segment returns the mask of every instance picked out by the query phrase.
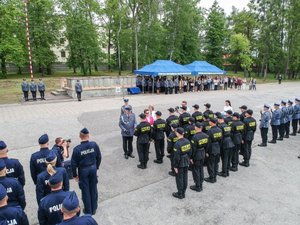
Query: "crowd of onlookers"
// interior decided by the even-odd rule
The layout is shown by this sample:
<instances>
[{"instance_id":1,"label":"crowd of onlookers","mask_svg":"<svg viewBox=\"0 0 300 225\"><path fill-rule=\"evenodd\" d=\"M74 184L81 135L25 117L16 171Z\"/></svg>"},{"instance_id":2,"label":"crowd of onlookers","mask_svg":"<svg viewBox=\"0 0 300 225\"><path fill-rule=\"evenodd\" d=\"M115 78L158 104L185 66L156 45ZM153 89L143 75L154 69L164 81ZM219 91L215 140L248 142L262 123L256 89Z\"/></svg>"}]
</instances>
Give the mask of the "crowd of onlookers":
<instances>
[{"instance_id":1,"label":"crowd of onlookers","mask_svg":"<svg viewBox=\"0 0 300 225\"><path fill-rule=\"evenodd\" d=\"M224 76L199 76L195 77L173 76L166 76L156 77L146 76L144 77L138 76L136 82L136 86L140 89L142 93L162 93L169 94L187 92L194 92L216 90L226 90L230 89L245 90L256 90L256 79L252 78L244 78Z\"/></svg>"}]
</instances>

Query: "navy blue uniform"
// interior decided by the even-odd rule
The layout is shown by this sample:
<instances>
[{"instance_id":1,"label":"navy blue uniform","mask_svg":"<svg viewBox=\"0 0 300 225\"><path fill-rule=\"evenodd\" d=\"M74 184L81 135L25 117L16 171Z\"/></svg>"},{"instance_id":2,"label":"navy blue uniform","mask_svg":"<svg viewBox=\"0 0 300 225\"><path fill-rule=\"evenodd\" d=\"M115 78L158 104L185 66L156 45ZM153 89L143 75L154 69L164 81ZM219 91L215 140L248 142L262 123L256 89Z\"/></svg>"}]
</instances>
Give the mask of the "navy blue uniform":
<instances>
[{"instance_id":1,"label":"navy blue uniform","mask_svg":"<svg viewBox=\"0 0 300 225\"><path fill-rule=\"evenodd\" d=\"M21 206L23 210L24 209L26 205L25 196L24 192L23 187L16 179L12 178L4 177L0 177L0 184L2 184L6 190L7 191L8 201L8 205L13 206Z\"/></svg>"},{"instance_id":2,"label":"navy blue uniform","mask_svg":"<svg viewBox=\"0 0 300 225\"><path fill-rule=\"evenodd\" d=\"M167 125L167 129L166 133L167 137L169 136L172 131L171 129L171 125L174 124L179 124L179 117L175 115L170 115L166 120L168 127Z\"/></svg>"},{"instance_id":3,"label":"navy blue uniform","mask_svg":"<svg viewBox=\"0 0 300 225\"><path fill-rule=\"evenodd\" d=\"M28 219L26 214L25 213L20 207L16 206L14 207L6 205L7 206L0 207L0 220L2 220L6 219L8 224L10 225L12 224L25 225L29 225Z\"/></svg>"},{"instance_id":4,"label":"navy blue uniform","mask_svg":"<svg viewBox=\"0 0 300 225\"><path fill-rule=\"evenodd\" d=\"M6 157L1 159L5 160L4 161L6 166L6 177L10 177L18 179L18 180L22 185L23 187L25 184L25 178L24 171L23 167L19 161L19 160L11 158Z\"/></svg>"},{"instance_id":5,"label":"navy blue uniform","mask_svg":"<svg viewBox=\"0 0 300 225\"><path fill-rule=\"evenodd\" d=\"M62 146L59 146L55 144L52 148L51 150L55 151L57 156L58 157L60 162L64 162L64 158L63 153L64 155L64 150Z\"/></svg>"},{"instance_id":6,"label":"navy blue uniform","mask_svg":"<svg viewBox=\"0 0 300 225\"><path fill-rule=\"evenodd\" d=\"M85 213L90 214L94 213L96 211L98 203L98 196L97 185L98 181L97 176L97 171L99 168L101 161L101 154L99 146L95 142L89 141L84 141L79 145L74 148L71 160L71 165L72 169L73 177L79 176L79 187L82 192L82 201L83 199ZM76 173L78 169L78 174Z\"/></svg>"},{"instance_id":7,"label":"navy blue uniform","mask_svg":"<svg viewBox=\"0 0 300 225\"><path fill-rule=\"evenodd\" d=\"M31 176L35 185L37 182L37 178L38 174L44 171L47 167L45 161L46 163L46 158L48 155L50 151L49 148L41 148L40 151L36 152L31 155L30 164L30 168ZM61 162L59 157L57 157L57 161L56 165L57 167L61 167Z\"/></svg>"},{"instance_id":8,"label":"navy blue uniform","mask_svg":"<svg viewBox=\"0 0 300 225\"><path fill-rule=\"evenodd\" d=\"M67 220L65 220L59 224L57 225L98 225L96 221L90 216L89 215L85 215L80 217L74 216L74 217Z\"/></svg>"},{"instance_id":9,"label":"navy blue uniform","mask_svg":"<svg viewBox=\"0 0 300 225\"><path fill-rule=\"evenodd\" d=\"M235 147L233 149L231 157L231 161L232 165L231 169L234 171L238 170L239 156L239 152L241 151L242 137L244 133L245 127L244 123L242 121L238 120L234 120L232 123L232 139L234 143Z\"/></svg>"},{"instance_id":10,"label":"navy blue uniform","mask_svg":"<svg viewBox=\"0 0 300 225\"><path fill-rule=\"evenodd\" d=\"M39 224L42 225L54 225L60 223L63 219L63 215L61 210L63 201L69 194L69 192L66 192L62 190L56 190L58 191L53 191L48 195L41 200L38 211L38 216Z\"/></svg>"},{"instance_id":11,"label":"navy blue uniform","mask_svg":"<svg viewBox=\"0 0 300 225\"><path fill-rule=\"evenodd\" d=\"M22 89L24 96L25 101L28 101L28 98L29 86L28 82L24 81L23 81L21 86L22 88Z\"/></svg>"},{"instance_id":12,"label":"navy blue uniform","mask_svg":"<svg viewBox=\"0 0 300 225\"><path fill-rule=\"evenodd\" d=\"M46 196L50 193L51 193L51 189L48 183L48 181L51 176L46 170L39 174L37 178L36 189L36 195L37 203L39 204L42 198ZM61 167L54 167L54 170L56 170L56 172L60 172L62 174L63 178L63 190L65 191L69 191L69 178L65 168Z\"/></svg>"},{"instance_id":13,"label":"navy blue uniform","mask_svg":"<svg viewBox=\"0 0 300 225\"><path fill-rule=\"evenodd\" d=\"M252 117L248 117L244 118L245 129L244 138L245 149L244 150L244 161L247 167L248 165L249 167L249 162L251 157L252 151L252 142L254 139L254 134L256 130L257 126L256 120Z\"/></svg>"},{"instance_id":14,"label":"navy blue uniform","mask_svg":"<svg viewBox=\"0 0 300 225\"><path fill-rule=\"evenodd\" d=\"M154 122L153 127L152 134L152 138L154 141L155 149L156 153L156 157L158 161L162 161L164 156L165 140L165 135L167 127L167 124L165 120L161 119L158 119Z\"/></svg>"}]
</instances>

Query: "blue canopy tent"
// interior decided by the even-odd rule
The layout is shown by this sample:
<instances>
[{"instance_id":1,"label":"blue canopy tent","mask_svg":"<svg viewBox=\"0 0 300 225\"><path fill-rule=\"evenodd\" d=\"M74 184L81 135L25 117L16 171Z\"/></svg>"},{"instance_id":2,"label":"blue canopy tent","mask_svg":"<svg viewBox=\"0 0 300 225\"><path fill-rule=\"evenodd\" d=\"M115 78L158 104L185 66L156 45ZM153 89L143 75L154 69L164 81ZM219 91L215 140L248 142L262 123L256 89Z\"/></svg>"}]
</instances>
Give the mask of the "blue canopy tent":
<instances>
[{"instance_id":1,"label":"blue canopy tent","mask_svg":"<svg viewBox=\"0 0 300 225\"><path fill-rule=\"evenodd\" d=\"M199 75L222 75L226 74L226 71L222 70L215 66L205 61L195 61L192 63L184 66L187 68L192 71L192 75L196 76Z\"/></svg>"},{"instance_id":2,"label":"blue canopy tent","mask_svg":"<svg viewBox=\"0 0 300 225\"><path fill-rule=\"evenodd\" d=\"M170 60L157 60L151 64L147 65L140 69L134 71L134 74L143 76L143 80L145 76L153 76L151 77L160 76L166 76L185 75L192 75L191 71L187 68ZM154 90L154 83L153 81L152 94Z\"/></svg>"}]
</instances>

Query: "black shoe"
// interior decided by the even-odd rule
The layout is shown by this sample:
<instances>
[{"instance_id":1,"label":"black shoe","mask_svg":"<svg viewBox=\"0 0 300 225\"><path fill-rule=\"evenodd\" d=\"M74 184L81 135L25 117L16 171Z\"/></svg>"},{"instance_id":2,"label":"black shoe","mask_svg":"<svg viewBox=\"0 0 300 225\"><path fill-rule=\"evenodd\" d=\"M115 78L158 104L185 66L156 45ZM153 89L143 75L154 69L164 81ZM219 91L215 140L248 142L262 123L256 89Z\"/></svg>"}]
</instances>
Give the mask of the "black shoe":
<instances>
[{"instance_id":1,"label":"black shoe","mask_svg":"<svg viewBox=\"0 0 300 225\"><path fill-rule=\"evenodd\" d=\"M176 176L175 172L173 171L169 171L168 174L172 176Z\"/></svg>"},{"instance_id":2,"label":"black shoe","mask_svg":"<svg viewBox=\"0 0 300 225\"><path fill-rule=\"evenodd\" d=\"M131 154L128 154L128 157L133 158L135 158L135 156Z\"/></svg>"},{"instance_id":3,"label":"black shoe","mask_svg":"<svg viewBox=\"0 0 300 225\"><path fill-rule=\"evenodd\" d=\"M268 145L264 143L262 143L257 145L260 147L266 147Z\"/></svg>"},{"instance_id":4,"label":"black shoe","mask_svg":"<svg viewBox=\"0 0 300 225\"><path fill-rule=\"evenodd\" d=\"M237 170L238 172L238 168L236 167L230 167L230 171L236 172Z\"/></svg>"},{"instance_id":5,"label":"black shoe","mask_svg":"<svg viewBox=\"0 0 300 225\"><path fill-rule=\"evenodd\" d=\"M223 177L227 177L227 174L222 172L218 172L218 174L216 175Z\"/></svg>"},{"instance_id":6,"label":"black shoe","mask_svg":"<svg viewBox=\"0 0 300 225\"><path fill-rule=\"evenodd\" d=\"M293 136L296 136L296 133L292 133L289 135Z\"/></svg>"},{"instance_id":7,"label":"black shoe","mask_svg":"<svg viewBox=\"0 0 300 225\"><path fill-rule=\"evenodd\" d=\"M171 155L169 154L165 157L170 158L171 158Z\"/></svg>"},{"instance_id":8,"label":"black shoe","mask_svg":"<svg viewBox=\"0 0 300 225\"><path fill-rule=\"evenodd\" d=\"M238 164L245 167L249 167L249 163L246 163L245 161Z\"/></svg>"},{"instance_id":9,"label":"black shoe","mask_svg":"<svg viewBox=\"0 0 300 225\"><path fill-rule=\"evenodd\" d=\"M300 160L300 155L298 157Z\"/></svg>"},{"instance_id":10,"label":"black shoe","mask_svg":"<svg viewBox=\"0 0 300 225\"><path fill-rule=\"evenodd\" d=\"M158 164L162 164L164 162L161 160L154 160L153 162Z\"/></svg>"},{"instance_id":11,"label":"black shoe","mask_svg":"<svg viewBox=\"0 0 300 225\"><path fill-rule=\"evenodd\" d=\"M289 138L289 135L285 135L284 138Z\"/></svg>"},{"instance_id":12,"label":"black shoe","mask_svg":"<svg viewBox=\"0 0 300 225\"><path fill-rule=\"evenodd\" d=\"M179 192L175 192L171 195L174 197L179 199L183 199L185 197L183 195L178 193Z\"/></svg>"},{"instance_id":13,"label":"black shoe","mask_svg":"<svg viewBox=\"0 0 300 225\"><path fill-rule=\"evenodd\" d=\"M211 178L207 177L209 178L204 178L204 181L211 183L215 183L216 181L216 179L215 178Z\"/></svg>"},{"instance_id":14,"label":"black shoe","mask_svg":"<svg viewBox=\"0 0 300 225\"><path fill-rule=\"evenodd\" d=\"M142 164L138 164L137 167L141 169L145 169L145 166Z\"/></svg>"},{"instance_id":15,"label":"black shoe","mask_svg":"<svg viewBox=\"0 0 300 225\"><path fill-rule=\"evenodd\" d=\"M142 169L146 169L147 167L147 163L144 163L144 168Z\"/></svg>"},{"instance_id":16,"label":"black shoe","mask_svg":"<svg viewBox=\"0 0 300 225\"><path fill-rule=\"evenodd\" d=\"M128 155L125 154L124 157L126 159L128 159Z\"/></svg>"},{"instance_id":17,"label":"black shoe","mask_svg":"<svg viewBox=\"0 0 300 225\"><path fill-rule=\"evenodd\" d=\"M283 141L283 137L281 137L276 140L280 141Z\"/></svg>"},{"instance_id":18,"label":"black shoe","mask_svg":"<svg viewBox=\"0 0 300 225\"><path fill-rule=\"evenodd\" d=\"M297 133L300 133L300 130L298 130Z\"/></svg>"},{"instance_id":19,"label":"black shoe","mask_svg":"<svg viewBox=\"0 0 300 225\"><path fill-rule=\"evenodd\" d=\"M199 187L198 187L195 185L191 186L190 185L190 189L196 191L197 192L201 192L203 189Z\"/></svg>"},{"instance_id":20,"label":"black shoe","mask_svg":"<svg viewBox=\"0 0 300 225\"><path fill-rule=\"evenodd\" d=\"M268 141L268 143L272 143L275 144L276 142L276 140L270 140L272 141Z\"/></svg>"}]
</instances>

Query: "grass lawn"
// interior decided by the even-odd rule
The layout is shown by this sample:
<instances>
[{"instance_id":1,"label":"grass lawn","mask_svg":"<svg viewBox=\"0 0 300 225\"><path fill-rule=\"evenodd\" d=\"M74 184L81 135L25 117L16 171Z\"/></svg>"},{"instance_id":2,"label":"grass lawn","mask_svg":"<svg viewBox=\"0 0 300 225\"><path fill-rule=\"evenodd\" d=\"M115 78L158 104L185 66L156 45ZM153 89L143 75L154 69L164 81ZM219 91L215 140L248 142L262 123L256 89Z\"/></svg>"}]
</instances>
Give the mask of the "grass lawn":
<instances>
[{"instance_id":1,"label":"grass lawn","mask_svg":"<svg viewBox=\"0 0 300 225\"><path fill-rule=\"evenodd\" d=\"M16 74L9 74L6 79L0 79L0 104L17 103L22 101L22 94L21 87L22 79L26 77L29 82L30 78L29 74L24 74L20 75ZM46 75L42 76L41 74L34 74L34 79L38 80L38 78L42 78L46 86L46 92L48 93L56 89L60 88L60 78L65 77L82 77L81 73L75 74L71 71L64 72L57 72L50 76ZM92 76L118 76L118 71L93 71ZM256 74L253 73L253 77L257 79L257 83L277 82L277 80L273 74L268 74L266 82L260 78L255 77ZM227 76L233 76L243 78L244 76L243 72L239 72L236 74L228 70ZM131 71L122 71L122 76L132 75ZM295 80L299 81L300 79Z\"/></svg>"}]
</instances>

